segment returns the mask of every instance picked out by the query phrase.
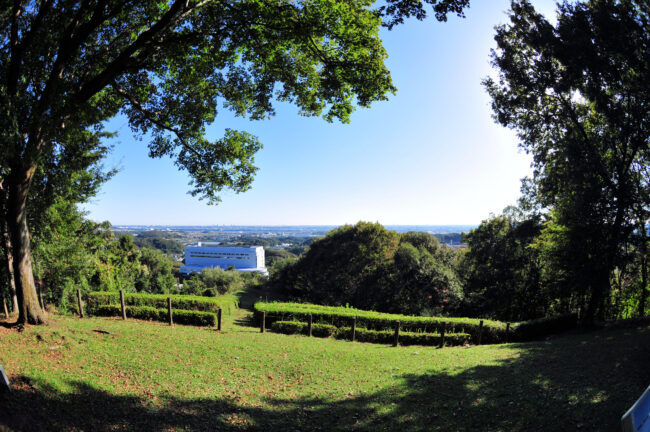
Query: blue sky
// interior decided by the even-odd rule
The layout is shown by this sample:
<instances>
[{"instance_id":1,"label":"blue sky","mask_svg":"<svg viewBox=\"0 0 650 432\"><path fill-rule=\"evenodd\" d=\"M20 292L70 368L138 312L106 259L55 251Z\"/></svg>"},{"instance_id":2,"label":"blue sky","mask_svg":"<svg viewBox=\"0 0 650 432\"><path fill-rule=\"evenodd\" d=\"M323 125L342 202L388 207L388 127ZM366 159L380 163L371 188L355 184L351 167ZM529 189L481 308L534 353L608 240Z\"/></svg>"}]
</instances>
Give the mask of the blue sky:
<instances>
[{"instance_id":1,"label":"blue sky","mask_svg":"<svg viewBox=\"0 0 650 432\"><path fill-rule=\"evenodd\" d=\"M293 105L277 104L277 116L265 121L251 122L222 111L207 133L210 138L220 137L226 127L248 131L258 136L265 147L256 156L257 174L251 190L242 194L224 191L220 205L211 206L187 194L189 180L186 174L178 171L170 159L149 160L145 142L135 141L124 117L110 121L107 127L120 135L111 141L115 147L106 165L119 167L120 171L84 209L94 221L107 220L114 224L224 225L336 225L364 220L389 224L475 224L518 200L521 178L530 174L530 158L518 149L515 134L493 123L488 97L480 83L483 78L494 73L489 64L489 50L494 47L494 25L505 23L509 0L473 1L465 19L451 17L447 23L409 21L391 31L381 31L390 58L386 61L399 92L387 101L354 112L350 124L328 123L319 118L299 117ZM538 0L532 3L547 16L554 16L554 1Z\"/></svg>"}]
</instances>

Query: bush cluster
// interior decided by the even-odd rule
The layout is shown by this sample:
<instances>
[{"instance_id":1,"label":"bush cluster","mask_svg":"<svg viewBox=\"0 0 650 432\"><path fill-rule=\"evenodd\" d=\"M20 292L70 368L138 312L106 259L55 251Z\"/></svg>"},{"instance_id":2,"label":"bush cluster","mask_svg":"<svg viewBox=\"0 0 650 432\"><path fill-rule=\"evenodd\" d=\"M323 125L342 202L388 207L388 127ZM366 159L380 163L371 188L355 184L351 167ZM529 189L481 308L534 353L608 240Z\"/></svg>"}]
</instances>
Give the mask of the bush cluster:
<instances>
[{"instance_id":1,"label":"bush cluster","mask_svg":"<svg viewBox=\"0 0 650 432\"><path fill-rule=\"evenodd\" d=\"M193 310L172 309L173 321L179 324L201 326L216 326L217 315L212 312L205 312ZM127 317L136 319L160 321L165 322L168 320L168 310L146 306L129 306L126 310ZM121 307L114 305L98 305L93 311L93 315L104 316L121 316Z\"/></svg>"}]
</instances>

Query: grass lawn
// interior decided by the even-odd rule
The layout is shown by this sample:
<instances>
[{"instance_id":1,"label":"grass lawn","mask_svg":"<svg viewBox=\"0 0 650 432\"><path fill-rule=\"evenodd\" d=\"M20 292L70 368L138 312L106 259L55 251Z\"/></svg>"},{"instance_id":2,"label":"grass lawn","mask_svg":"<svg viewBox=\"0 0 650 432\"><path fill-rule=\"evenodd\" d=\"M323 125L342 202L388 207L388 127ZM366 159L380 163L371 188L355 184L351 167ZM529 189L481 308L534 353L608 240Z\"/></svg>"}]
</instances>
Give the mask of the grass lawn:
<instances>
[{"instance_id":1,"label":"grass lawn","mask_svg":"<svg viewBox=\"0 0 650 432\"><path fill-rule=\"evenodd\" d=\"M0 326L0 363L8 373L15 391L0 396L0 431L76 430L101 431L130 430L198 430L367 431L396 430L449 431L620 430L619 418L650 383L650 327L631 330L612 330L564 335L545 342L448 348L386 346L265 333L245 325L245 310L225 319L224 331L182 326L169 327L162 323L96 318L53 317L50 326L26 328L23 332Z\"/></svg>"}]
</instances>

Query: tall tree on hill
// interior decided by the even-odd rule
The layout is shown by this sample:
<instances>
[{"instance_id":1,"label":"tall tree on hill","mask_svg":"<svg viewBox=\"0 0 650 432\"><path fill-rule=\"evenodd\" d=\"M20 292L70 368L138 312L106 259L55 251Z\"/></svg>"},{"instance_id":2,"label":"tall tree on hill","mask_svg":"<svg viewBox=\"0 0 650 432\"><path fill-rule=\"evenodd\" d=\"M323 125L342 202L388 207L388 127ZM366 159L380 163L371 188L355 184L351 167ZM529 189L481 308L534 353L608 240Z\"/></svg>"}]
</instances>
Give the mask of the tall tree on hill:
<instances>
[{"instance_id":1,"label":"tall tree on hill","mask_svg":"<svg viewBox=\"0 0 650 432\"><path fill-rule=\"evenodd\" d=\"M499 73L498 80L486 79L486 83L497 121L517 131L523 148L533 156L535 197L543 207L553 208L553 221L556 227L549 239L571 251L571 257L564 267L572 287L584 290L583 318L587 320L602 317L610 291L610 274L625 258L622 247L638 226L647 224L650 210L649 187L650 135L650 8L646 1L593 0L559 5L557 25L551 24L525 0L517 0L512 3L510 23L497 29L497 49L493 54L493 63Z\"/></svg>"},{"instance_id":2,"label":"tall tree on hill","mask_svg":"<svg viewBox=\"0 0 650 432\"><path fill-rule=\"evenodd\" d=\"M236 1L202 0L143 1L111 0L61 0L4 2L0 14L0 163L2 187L7 191L6 217L14 258L14 274L20 310L19 322L43 323L34 285L28 225L27 203L34 176L45 158L72 141L69 134L100 133L102 122L121 112L128 117L132 130L152 136L149 147L151 157L169 156L192 177L192 193L216 202L223 187L240 192L248 189L255 171L253 155L261 146L256 138L248 133L226 129L224 137L211 143L204 136L205 126L216 118L218 103L240 115L260 120L273 114L272 99L296 103L302 115L323 115L326 120L348 120L355 103L365 107L395 91L384 63L386 53L377 34L381 25L392 27L410 17L425 18L428 3L439 20L445 20L448 13L461 14L470 0L385 0L380 6L369 0L242 0Z\"/></svg>"}]
</instances>

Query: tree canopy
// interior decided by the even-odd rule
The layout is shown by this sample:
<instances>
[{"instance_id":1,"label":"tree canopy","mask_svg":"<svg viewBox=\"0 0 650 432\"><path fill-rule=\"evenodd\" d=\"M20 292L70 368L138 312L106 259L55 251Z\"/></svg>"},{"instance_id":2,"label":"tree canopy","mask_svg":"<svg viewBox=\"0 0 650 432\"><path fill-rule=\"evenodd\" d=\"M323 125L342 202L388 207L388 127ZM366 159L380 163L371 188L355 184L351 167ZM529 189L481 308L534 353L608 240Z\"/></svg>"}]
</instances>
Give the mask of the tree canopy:
<instances>
[{"instance_id":1,"label":"tree canopy","mask_svg":"<svg viewBox=\"0 0 650 432\"><path fill-rule=\"evenodd\" d=\"M517 131L523 148L533 156L534 174L526 189L541 209L553 209L553 218L556 228L546 236L570 254L561 255L568 284L584 293L581 309L587 319L602 317L610 291L610 276L615 268L623 265L626 258L623 247L637 236L645 238L645 229L650 213L650 110L650 10L646 1L593 0L582 2L563 2L558 9L557 24L553 25L524 0L516 0L511 4L510 23L497 28L497 47L492 56L499 78L485 80L497 121Z\"/></svg>"},{"instance_id":2,"label":"tree canopy","mask_svg":"<svg viewBox=\"0 0 650 432\"><path fill-rule=\"evenodd\" d=\"M279 268L272 272L271 283L284 294L298 300L328 305L342 305L349 304L355 307L382 311L414 314L427 313L446 313L457 305L462 295L461 286L455 272L455 256L452 250L442 246L432 234L417 232L401 234L388 230L377 223L360 222L352 226L346 225L331 231L323 238L313 242L306 254L296 260L290 259Z\"/></svg>"}]
</instances>

